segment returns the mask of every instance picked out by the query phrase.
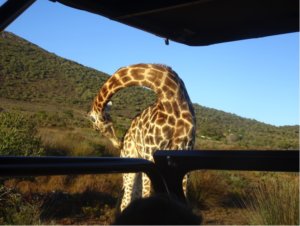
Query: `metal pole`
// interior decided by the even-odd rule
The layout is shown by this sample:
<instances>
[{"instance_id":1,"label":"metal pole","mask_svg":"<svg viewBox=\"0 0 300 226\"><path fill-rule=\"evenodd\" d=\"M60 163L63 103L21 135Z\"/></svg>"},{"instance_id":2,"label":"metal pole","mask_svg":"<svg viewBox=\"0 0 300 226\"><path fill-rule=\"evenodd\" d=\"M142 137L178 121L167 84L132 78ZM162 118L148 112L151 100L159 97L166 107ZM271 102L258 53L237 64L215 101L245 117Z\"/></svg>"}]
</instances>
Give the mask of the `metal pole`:
<instances>
[{"instance_id":1,"label":"metal pole","mask_svg":"<svg viewBox=\"0 0 300 226\"><path fill-rule=\"evenodd\" d=\"M0 8L0 31L2 31L12 22L20 15L37 0L7 0Z\"/></svg>"}]
</instances>

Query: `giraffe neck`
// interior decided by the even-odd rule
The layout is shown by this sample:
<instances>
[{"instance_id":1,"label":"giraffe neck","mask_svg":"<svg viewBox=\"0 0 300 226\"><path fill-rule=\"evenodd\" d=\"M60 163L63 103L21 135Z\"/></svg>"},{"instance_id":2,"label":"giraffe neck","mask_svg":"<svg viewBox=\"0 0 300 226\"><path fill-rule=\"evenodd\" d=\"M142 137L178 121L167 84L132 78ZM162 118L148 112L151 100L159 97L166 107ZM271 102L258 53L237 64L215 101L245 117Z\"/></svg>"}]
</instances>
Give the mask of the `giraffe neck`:
<instances>
[{"instance_id":1,"label":"giraffe neck","mask_svg":"<svg viewBox=\"0 0 300 226\"><path fill-rule=\"evenodd\" d=\"M101 114L101 115L105 117L105 109L107 104L115 93L124 88L132 86L141 86L149 88L156 93L159 101L167 101L173 98L177 98L183 95L182 90L186 90L183 84L178 76L171 68L164 66L152 64L138 64L136 65L129 66L120 69L107 80L101 88L96 97L93 106L94 110Z\"/></svg>"}]
</instances>

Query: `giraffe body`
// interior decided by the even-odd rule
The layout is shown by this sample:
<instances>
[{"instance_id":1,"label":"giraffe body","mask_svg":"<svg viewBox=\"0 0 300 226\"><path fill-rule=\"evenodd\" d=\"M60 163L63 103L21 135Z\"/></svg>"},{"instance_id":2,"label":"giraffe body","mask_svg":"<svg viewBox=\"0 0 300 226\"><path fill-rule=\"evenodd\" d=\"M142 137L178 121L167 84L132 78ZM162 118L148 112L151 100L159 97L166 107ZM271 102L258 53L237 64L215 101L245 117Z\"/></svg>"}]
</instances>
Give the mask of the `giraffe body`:
<instances>
[{"instance_id":1,"label":"giraffe body","mask_svg":"<svg viewBox=\"0 0 300 226\"><path fill-rule=\"evenodd\" d=\"M94 101L90 115L94 123L94 127L99 130L113 142L114 146L121 149L120 157L144 158L153 162L153 153L157 150L188 150L193 149L195 138L195 117L193 107L183 82L173 70L166 66L154 64L137 64L120 69L104 83ZM105 112L105 108L111 97L119 90L130 86L143 86L152 89L157 95L157 101L146 109L132 121L131 125L124 137L122 142L116 137L113 126ZM121 206L122 211L132 200L136 198L149 196L151 188L150 180L145 174L139 173L138 174L131 173L123 175L123 183L124 193Z\"/></svg>"}]
</instances>

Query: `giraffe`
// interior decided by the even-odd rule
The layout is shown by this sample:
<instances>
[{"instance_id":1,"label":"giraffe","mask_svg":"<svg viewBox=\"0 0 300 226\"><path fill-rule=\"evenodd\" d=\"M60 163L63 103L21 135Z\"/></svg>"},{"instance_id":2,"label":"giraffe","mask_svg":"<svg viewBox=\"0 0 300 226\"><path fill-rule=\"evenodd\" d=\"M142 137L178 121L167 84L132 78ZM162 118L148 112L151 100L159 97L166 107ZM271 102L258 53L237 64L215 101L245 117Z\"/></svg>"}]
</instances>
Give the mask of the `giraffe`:
<instances>
[{"instance_id":1,"label":"giraffe","mask_svg":"<svg viewBox=\"0 0 300 226\"><path fill-rule=\"evenodd\" d=\"M176 73L168 66L156 64L136 64L121 68L114 73L104 84L99 91L93 102L89 115L93 123L94 128L98 130L111 141L116 148L121 149L120 153L120 157L144 158L153 162L153 153L157 150L190 150L194 148L195 134L195 116L193 107L183 82ZM149 88L155 92L157 96L157 100L153 105L148 107L133 119L131 125L125 134L122 141L117 138L113 125L106 110L106 107L112 96L119 90L131 86L141 86ZM123 175L123 186L124 192L120 208L121 211L134 199L141 197L146 197L150 195L151 186L150 179L143 173L127 173ZM183 183L185 191L186 181L186 177Z\"/></svg>"}]
</instances>

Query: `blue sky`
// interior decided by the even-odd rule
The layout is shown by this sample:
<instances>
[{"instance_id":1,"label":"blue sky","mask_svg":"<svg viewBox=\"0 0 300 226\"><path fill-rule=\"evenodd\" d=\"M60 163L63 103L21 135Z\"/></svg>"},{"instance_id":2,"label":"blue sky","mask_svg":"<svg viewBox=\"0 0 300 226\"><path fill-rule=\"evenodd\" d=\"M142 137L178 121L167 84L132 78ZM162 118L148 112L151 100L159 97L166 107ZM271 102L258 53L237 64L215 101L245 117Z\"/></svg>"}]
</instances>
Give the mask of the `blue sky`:
<instances>
[{"instance_id":1,"label":"blue sky","mask_svg":"<svg viewBox=\"0 0 300 226\"><path fill-rule=\"evenodd\" d=\"M277 126L299 124L299 33L294 33L263 38L232 42L202 47L192 47L172 42L167 47L162 38L110 20L99 16L66 7L60 4L44 0L39 0L6 29L38 45L43 48L60 56L107 73L111 74L120 67L141 62L150 63L160 63L169 65L177 72L185 83L192 101L204 106L221 110ZM0 0L0 5L5 1Z\"/></svg>"}]
</instances>

